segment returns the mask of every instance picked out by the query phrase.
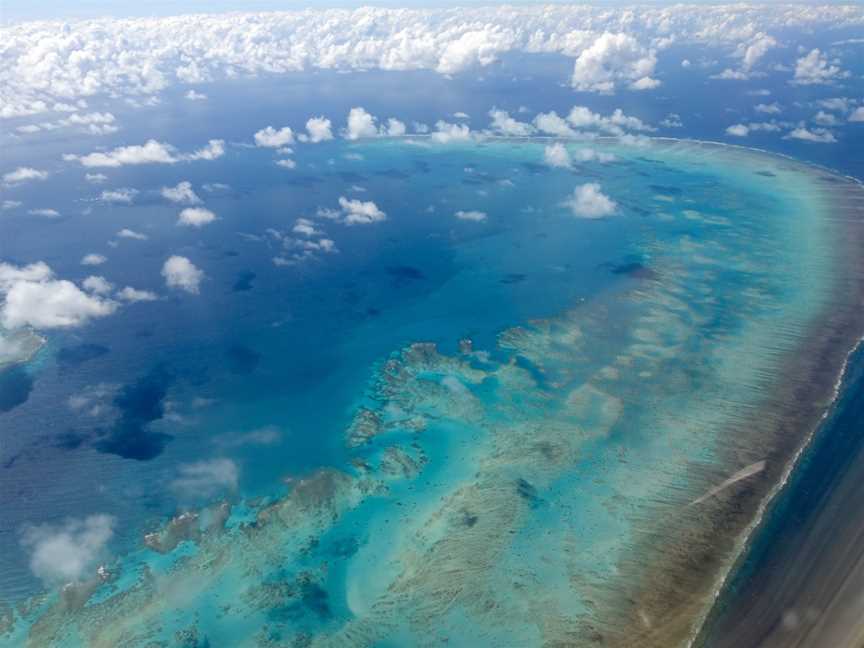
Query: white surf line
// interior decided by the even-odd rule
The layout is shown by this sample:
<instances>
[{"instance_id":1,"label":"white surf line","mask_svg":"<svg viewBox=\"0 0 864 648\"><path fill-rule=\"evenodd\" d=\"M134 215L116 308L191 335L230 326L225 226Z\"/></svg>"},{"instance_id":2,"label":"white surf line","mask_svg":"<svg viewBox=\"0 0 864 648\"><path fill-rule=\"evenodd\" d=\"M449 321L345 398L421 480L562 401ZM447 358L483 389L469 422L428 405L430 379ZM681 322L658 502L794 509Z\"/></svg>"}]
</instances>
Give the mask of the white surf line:
<instances>
[{"instance_id":1,"label":"white surf line","mask_svg":"<svg viewBox=\"0 0 864 648\"><path fill-rule=\"evenodd\" d=\"M764 470L766 462L762 460L749 465L733 474L732 476L725 480L720 484L712 488L703 495L689 503L688 507L697 505L714 496L738 482L757 474Z\"/></svg>"}]
</instances>

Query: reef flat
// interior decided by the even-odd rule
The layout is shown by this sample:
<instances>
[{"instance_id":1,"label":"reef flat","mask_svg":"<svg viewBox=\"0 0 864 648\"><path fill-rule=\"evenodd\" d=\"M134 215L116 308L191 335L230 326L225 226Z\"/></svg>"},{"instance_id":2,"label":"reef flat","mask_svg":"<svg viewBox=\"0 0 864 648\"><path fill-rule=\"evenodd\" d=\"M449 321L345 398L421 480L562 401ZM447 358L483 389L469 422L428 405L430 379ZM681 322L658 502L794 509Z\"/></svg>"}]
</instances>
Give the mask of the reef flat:
<instances>
[{"instance_id":1,"label":"reef flat","mask_svg":"<svg viewBox=\"0 0 864 648\"><path fill-rule=\"evenodd\" d=\"M604 270L615 279L547 317L514 322L486 346L466 336L450 351L422 339L394 351L370 370L368 389L355 403L353 421L342 433L349 460L292 479L286 491L263 500L242 499L180 514L90 579L6 610L0 634L10 645L53 646L247 645L252 646L486 646L686 646L694 638L753 527L833 401L847 355L864 331L862 263L864 193L859 184L831 173L761 152L703 143L653 139L634 146L608 140L591 144L616 160L601 171L583 167L562 174L559 183L571 189L575 176L594 177L618 203L621 226L618 252L627 253ZM539 172L545 142L497 140L453 145L387 140L349 145L371 165L389 163L408 152L432 169L457 160L477 172L493 161ZM544 238L522 240L525 247L542 247ZM457 252L468 257L475 251L468 243Z\"/></svg>"}]
</instances>

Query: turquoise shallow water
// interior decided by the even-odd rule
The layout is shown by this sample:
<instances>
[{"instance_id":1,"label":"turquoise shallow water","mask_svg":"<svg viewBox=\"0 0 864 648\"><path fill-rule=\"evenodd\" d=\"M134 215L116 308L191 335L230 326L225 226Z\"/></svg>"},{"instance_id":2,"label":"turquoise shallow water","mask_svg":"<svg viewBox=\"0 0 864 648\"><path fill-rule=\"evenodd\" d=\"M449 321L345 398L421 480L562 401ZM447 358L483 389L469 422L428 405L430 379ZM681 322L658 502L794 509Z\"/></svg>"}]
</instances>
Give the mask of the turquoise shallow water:
<instances>
[{"instance_id":1,"label":"turquoise shallow water","mask_svg":"<svg viewBox=\"0 0 864 648\"><path fill-rule=\"evenodd\" d=\"M146 205L123 214L124 222L151 234L143 260L126 258L116 281L158 268L166 251L183 251L209 273L200 298L165 301L87 330L74 339L54 338L27 369L36 379L28 401L7 413L18 439L18 468L3 479L29 496L16 505L68 511L113 513L121 523L104 574L9 614L4 639L40 645L172 645L462 645L624 644L639 631L651 642L687 635L703 612L715 581L735 556L730 544L747 519L736 519L699 576L674 589L657 574L675 575L704 542L697 531L734 505L735 487L711 496L711 489L738 470L774 456L776 440L763 425L783 415L781 371L833 306L842 228L830 218L835 185L784 159L716 146L657 141L640 146L594 143L618 160L554 170L542 165L544 141L498 141L451 145L383 140L325 145L305 151L297 173L258 177L262 187L249 195L240 181L219 206L220 221L194 241ZM108 383L120 385L106 399L122 420L142 421L142 410L156 406L159 414L132 432L164 441L155 456L137 456L125 446L107 455L101 441L117 436L110 420L62 426L39 403ZM233 460L241 473L237 490L189 497L169 487L183 464L212 457ZM292 253L267 228L286 231L298 216L310 217L335 240L340 252L278 267L271 259ZM388 214L386 222L351 228L314 215L319 208L333 208L342 193L374 202ZM595 181L618 205L613 217L578 219L564 203L577 185ZM55 488L77 488L62 504L29 483L35 460L70 465ZM2 586L18 600L34 588L21 558ZM83 362L64 363L63 348L108 348ZM62 231L54 242L21 231L21 250L62 244ZM25 432L40 423L56 438L38 448ZM247 433L265 427L275 432L264 446ZM483 222L456 219L459 210L484 211ZM80 474L97 469L100 479L81 487ZM86 226L104 235L110 226L96 217ZM203 511L198 518L166 520L183 510ZM236 164L249 168L261 152L250 151ZM763 476L775 479L784 466L770 463ZM691 602L668 616L677 596ZM159 535L142 546L145 531Z\"/></svg>"}]
</instances>

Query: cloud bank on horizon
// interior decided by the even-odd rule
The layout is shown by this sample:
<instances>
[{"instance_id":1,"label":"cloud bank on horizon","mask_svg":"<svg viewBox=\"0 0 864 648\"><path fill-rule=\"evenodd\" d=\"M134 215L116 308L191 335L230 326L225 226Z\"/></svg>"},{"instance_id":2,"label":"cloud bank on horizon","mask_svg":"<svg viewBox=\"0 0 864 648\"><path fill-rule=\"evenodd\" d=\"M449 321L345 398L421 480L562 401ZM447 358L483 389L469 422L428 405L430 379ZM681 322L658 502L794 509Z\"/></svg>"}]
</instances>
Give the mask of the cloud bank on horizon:
<instances>
[{"instance_id":1,"label":"cloud bank on horizon","mask_svg":"<svg viewBox=\"0 0 864 648\"><path fill-rule=\"evenodd\" d=\"M201 84L241 76L294 72L316 68L348 70L430 70L447 75L489 65L509 53L558 53L574 60L568 83L576 90L601 93L654 90L663 84L656 74L658 55L673 44L702 44L725 48L736 63L719 74L719 78L746 79L757 73L767 52L785 46L778 34L786 29L831 30L864 26L864 6L739 5L719 6L687 5L632 8L554 5L514 7L451 9L338 9L178 16L165 18L105 19L67 22L28 22L0 28L0 117L17 117L53 111L76 111L87 97L110 95L143 102L174 84ZM818 49L801 53L790 66L795 84L831 83L849 74ZM326 139L331 131L325 122L310 121L308 139ZM111 120L98 112L99 119L89 117L87 127L115 128ZM357 120L356 129L383 128Z\"/></svg>"}]
</instances>

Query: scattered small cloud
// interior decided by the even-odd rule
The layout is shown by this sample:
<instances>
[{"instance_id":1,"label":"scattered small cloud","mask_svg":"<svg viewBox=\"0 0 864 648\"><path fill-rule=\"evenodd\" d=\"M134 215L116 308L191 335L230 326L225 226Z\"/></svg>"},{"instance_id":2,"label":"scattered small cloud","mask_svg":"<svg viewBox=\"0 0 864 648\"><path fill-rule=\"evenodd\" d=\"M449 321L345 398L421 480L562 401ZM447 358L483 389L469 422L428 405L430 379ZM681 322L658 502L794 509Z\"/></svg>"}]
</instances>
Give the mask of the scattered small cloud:
<instances>
[{"instance_id":1,"label":"scattered small cloud","mask_svg":"<svg viewBox=\"0 0 864 648\"><path fill-rule=\"evenodd\" d=\"M356 199L349 199L345 197L340 197L338 201L344 215L343 222L349 225L360 224L368 224L386 220L386 214L372 201L363 201Z\"/></svg>"},{"instance_id":2,"label":"scattered small cloud","mask_svg":"<svg viewBox=\"0 0 864 648\"><path fill-rule=\"evenodd\" d=\"M81 261L81 264L87 266L96 266L104 264L108 259L103 255L95 253L91 253L84 256Z\"/></svg>"},{"instance_id":3,"label":"scattered small cloud","mask_svg":"<svg viewBox=\"0 0 864 648\"><path fill-rule=\"evenodd\" d=\"M591 219L601 218L616 213L617 203L601 192L601 185L597 183L587 183L577 187L570 198L564 203L576 217Z\"/></svg>"},{"instance_id":4,"label":"scattered small cloud","mask_svg":"<svg viewBox=\"0 0 864 648\"><path fill-rule=\"evenodd\" d=\"M154 301L158 299L158 296L153 292L145 290L140 290L127 286L116 293L116 297L124 301L133 303Z\"/></svg>"},{"instance_id":5,"label":"scattered small cloud","mask_svg":"<svg viewBox=\"0 0 864 648\"><path fill-rule=\"evenodd\" d=\"M277 130L270 126L265 128L254 133L254 139L256 146L268 148L279 148L294 143L294 135L292 129L286 126Z\"/></svg>"},{"instance_id":6,"label":"scattered small cloud","mask_svg":"<svg viewBox=\"0 0 864 648\"><path fill-rule=\"evenodd\" d=\"M813 48L807 55L797 59L792 82L799 85L828 84L832 83L839 79L848 77L849 73L844 71L837 65L829 61L826 55L817 48Z\"/></svg>"},{"instance_id":7,"label":"scattered small cloud","mask_svg":"<svg viewBox=\"0 0 864 648\"><path fill-rule=\"evenodd\" d=\"M465 211L459 211L455 212L455 216L457 219L470 221L477 222L481 222L487 220L487 214L484 212L475 210Z\"/></svg>"},{"instance_id":8,"label":"scattered small cloud","mask_svg":"<svg viewBox=\"0 0 864 648\"><path fill-rule=\"evenodd\" d=\"M13 185L36 180L45 180L49 176L48 172L30 167L25 167L21 166L11 172L5 173L2 177L4 184L9 185Z\"/></svg>"},{"instance_id":9,"label":"scattered small cloud","mask_svg":"<svg viewBox=\"0 0 864 648\"><path fill-rule=\"evenodd\" d=\"M565 168L570 168L572 165L572 161L569 153L564 145L560 143L554 143L545 147L544 152L544 160L546 164L552 167Z\"/></svg>"},{"instance_id":10,"label":"scattered small cloud","mask_svg":"<svg viewBox=\"0 0 864 648\"><path fill-rule=\"evenodd\" d=\"M191 89L184 95L187 100L196 101L200 101L207 100L208 96L206 94L200 93L194 90L195 89Z\"/></svg>"},{"instance_id":11,"label":"scattered small cloud","mask_svg":"<svg viewBox=\"0 0 864 648\"><path fill-rule=\"evenodd\" d=\"M198 268L187 258L182 256L175 255L167 259L163 265L161 273L168 287L182 290L192 294L198 294L200 291L200 284L204 277L204 273Z\"/></svg>"},{"instance_id":12,"label":"scattered small cloud","mask_svg":"<svg viewBox=\"0 0 864 648\"><path fill-rule=\"evenodd\" d=\"M118 232L117 236L121 238L126 238L136 240L147 240L149 236L127 228L123 228Z\"/></svg>"},{"instance_id":13,"label":"scattered small cloud","mask_svg":"<svg viewBox=\"0 0 864 648\"><path fill-rule=\"evenodd\" d=\"M120 188L118 189L102 191L99 198L103 202L119 204L132 204L134 198L138 195L139 191L133 188Z\"/></svg>"},{"instance_id":14,"label":"scattered small cloud","mask_svg":"<svg viewBox=\"0 0 864 648\"><path fill-rule=\"evenodd\" d=\"M36 208L30 209L27 213L31 215L50 218L57 218L61 216L60 212L52 208Z\"/></svg>"},{"instance_id":15,"label":"scattered small cloud","mask_svg":"<svg viewBox=\"0 0 864 648\"><path fill-rule=\"evenodd\" d=\"M183 204L196 205L202 202L193 189L190 181L182 181L173 187L162 187L159 194L164 198L174 203Z\"/></svg>"},{"instance_id":16,"label":"scattered small cloud","mask_svg":"<svg viewBox=\"0 0 864 648\"><path fill-rule=\"evenodd\" d=\"M302 134L297 138L303 141L313 143L317 143L333 139L332 124L330 120L322 116L310 118L306 123L306 129L308 134Z\"/></svg>"},{"instance_id":17,"label":"scattered small cloud","mask_svg":"<svg viewBox=\"0 0 864 648\"><path fill-rule=\"evenodd\" d=\"M178 225L195 227L199 228L211 223L216 220L216 216L211 210L200 207L191 207L182 210L178 217Z\"/></svg>"},{"instance_id":18,"label":"scattered small cloud","mask_svg":"<svg viewBox=\"0 0 864 648\"><path fill-rule=\"evenodd\" d=\"M785 136L784 139L795 139L817 143L834 143L837 141L834 135L826 129L820 128L808 129L802 126L794 129Z\"/></svg>"},{"instance_id":19,"label":"scattered small cloud","mask_svg":"<svg viewBox=\"0 0 864 648\"><path fill-rule=\"evenodd\" d=\"M94 276L92 275L85 278L82 282L84 289L99 295L108 295L113 289L113 285L101 276Z\"/></svg>"},{"instance_id":20,"label":"scattered small cloud","mask_svg":"<svg viewBox=\"0 0 864 648\"><path fill-rule=\"evenodd\" d=\"M115 523L114 517L103 514L95 514L82 519L70 519L59 525L48 524L36 526L27 526L22 530L21 543L30 552L30 568L33 574L49 587L82 580L92 575L100 559L104 559L107 546L113 535Z\"/></svg>"},{"instance_id":21,"label":"scattered small cloud","mask_svg":"<svg viewBox=\"0 0 864 648\"><path fill-rule=\"evenodd\" d=\"M740 123L727 127L725 131L727 135L738 137L745 137L749 135L750 129L745 125Z\"/></svg>"},{"instance_id":22,"label":"scattered small cloud","mask_svg":"<svg viewBox=\"0 0 864 648\"><path fill-rule=\"evenodd\" d=\"M207 499L223 492L236 490L239 478L239 471L234 461L226 458L219 458L182 465L179 468L179 475L172 482L172 488L184 497Z\"/></svg>"}]
</instances>

